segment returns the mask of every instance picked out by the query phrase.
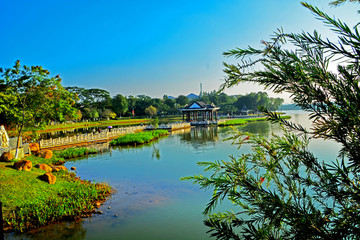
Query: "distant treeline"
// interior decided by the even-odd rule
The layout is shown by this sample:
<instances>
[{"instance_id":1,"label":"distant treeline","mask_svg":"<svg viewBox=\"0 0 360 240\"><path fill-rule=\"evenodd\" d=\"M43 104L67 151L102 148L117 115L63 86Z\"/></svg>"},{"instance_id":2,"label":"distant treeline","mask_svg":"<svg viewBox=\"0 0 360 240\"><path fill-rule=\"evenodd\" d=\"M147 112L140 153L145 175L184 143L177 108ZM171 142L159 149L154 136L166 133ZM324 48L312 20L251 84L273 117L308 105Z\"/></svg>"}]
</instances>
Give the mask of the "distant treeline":
<instances>
[{"instance_id":1,"label":"distant treeline","mask_svg":"<svg viewBox=\"0 0 360 240\"><path fill-rule=\"evenodd\" d=\"M280 98L270 98L266 92L251 93L246 95L242 95L230 96L224 93L219 94L215 91L202 93L200 97L196 99L189 99L185 96L181 95L173 99L165 95L161 98L152 98L146 95L130 96L126 97L120 94L112 97L108 91L101 89L88 89L77 87L67 87L67 91L76 93L79 99L75 105L78 110L78 120L83 119L106 118L113 118L123 116L131 116L176 115L180 114L180 108L193 101L202 101L209 104L213 103L220 108L219 113L228 114L234 114L246 111L257 111L259 106L263 106L271 110L277 110L284 101Z\"/></svg>"},{"instance_id":2,"label":"distant treeline","mask_svg":"<svg viewBox=\"0 0 360 240\"><path fill-rule=\"evenodd\" d=\"M280 110L301 110L301 108L295 104L284 104L280 106L279 109Z\"/></svg>"}]
</instances>

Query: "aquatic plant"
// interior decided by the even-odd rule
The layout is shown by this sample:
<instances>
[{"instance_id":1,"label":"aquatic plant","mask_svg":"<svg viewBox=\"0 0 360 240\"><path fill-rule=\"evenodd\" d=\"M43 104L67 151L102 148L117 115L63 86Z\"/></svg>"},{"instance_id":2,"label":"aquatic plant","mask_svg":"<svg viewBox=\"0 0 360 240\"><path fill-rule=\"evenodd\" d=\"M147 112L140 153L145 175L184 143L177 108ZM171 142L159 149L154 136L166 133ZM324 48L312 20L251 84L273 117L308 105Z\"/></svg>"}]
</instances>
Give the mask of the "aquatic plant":
<instances>
[{"instance_id":1,"label":"aquatic plant","mask_svg":"<svg viewBox=\"0 0 360 240\"><path fill-rule=\"evenodd\" d=\"M142 144L147 143L156 139L157 139L162 136L168 135L168 131L166 130L153 130L155 131L140 132L126 135L118 137L118 138L111 141L110 145L114 146L121 145L129 145Z\"/></svg>"},{"instance_id":2,"label":"aquatic plant","mask_svg":"<svg viewBox=\"0 0 360 240\"><path fill-rule=\"evenodd\" d=\"M95 154L99 152L99 150L92 148L81 147L79 148L67 148L67 149L56 152L56 154L57 156L62 158L67 159L75 158L90 154Z\"/></svg>"}]
</instances>

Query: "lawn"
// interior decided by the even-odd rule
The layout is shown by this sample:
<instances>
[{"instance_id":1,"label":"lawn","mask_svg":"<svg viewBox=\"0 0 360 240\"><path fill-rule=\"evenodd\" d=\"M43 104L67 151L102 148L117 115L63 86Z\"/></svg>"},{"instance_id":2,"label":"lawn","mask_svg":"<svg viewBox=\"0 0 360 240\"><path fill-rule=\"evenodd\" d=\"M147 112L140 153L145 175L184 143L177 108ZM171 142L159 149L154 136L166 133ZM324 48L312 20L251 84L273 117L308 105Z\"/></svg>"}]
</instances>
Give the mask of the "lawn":
<instances>
[{"instance_id":1,"label":"lawn","mask_svg":"<svg viewBox=\"0 0 360 240\"><path fill-rule=\"evenodd\" d=\"M98 184L87 181L83 181L75 177L75 174L67 171L52 172L56 177L56 184L50 184L39 179L39 175L44 175L45 171L34 167L37 163L51 164L64 159L54 157L50 160L32 156L25 158L31 161L33 165L32 171L20 171L12 168L13 162L0 162L0 200L3 204L4 229L8 231L12 231L21 232L65 219L76 219L85 214L91 213L94 209L94 203L104 201L111 191L110 187L106 184Z\"/></svg>"},{"instance_id":2,"label":"lawn","mask_svg":"<svg viewBox=\"0 0 360 240\"><path fill-rule=\"evenodd\" d=\"M242 125L246 124L250 122L259 121L266 121L267 119L267 117L255 117L257 118L253 118L235 119L231 119L227 120L224 122L219 123L218 126L227 126L238 125ZM291 117L289 116L281 116L281 118L287 119Z\"/></svg>"}]
</instances>

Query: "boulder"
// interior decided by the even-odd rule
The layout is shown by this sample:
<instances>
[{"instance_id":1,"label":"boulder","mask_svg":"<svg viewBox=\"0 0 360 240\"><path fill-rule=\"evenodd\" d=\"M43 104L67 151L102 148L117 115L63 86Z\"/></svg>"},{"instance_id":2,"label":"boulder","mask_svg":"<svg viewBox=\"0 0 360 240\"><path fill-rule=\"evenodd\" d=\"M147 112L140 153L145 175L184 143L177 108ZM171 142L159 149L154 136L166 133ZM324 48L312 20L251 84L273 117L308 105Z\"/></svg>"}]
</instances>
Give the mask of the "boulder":
<instances>
[{"instance_id":1,"label":"boulder","mask_svg":"<svg viewBox=\"0 0 360 240\"><path fill-rule=\"evenodd\" d=\"M51 159L53 155L53 152L50 150L44 150L40 152L39 155L41 157L47 159Z\"/></svg>"},{"instance_id":2,"label":"boulder","mask_svg":"<svg viewBox=\"0 0 360 240\"><path fill-rule=\"evenodd\" d=\"M76 170L76 167L71 167L71 170Z\"/></svg>"},{"instance_id":3,"label":"boulder","mask_svg":"<svg viewBox=\"0 0 360 240\"><path fill-rule=\"evenodd\" d=\"M38 143L29 143L29 147L31 152L37 154L40 152L40 147Z\"/></svg>"},{"instance_id":4,"label":"boulder","mask_svg":"<svg viewBox=\"0 0 360 240\"><path fill-rule=\"evenodd\" d=\"M55 177L52 173L48 172L46 173L45 174L40 176L39 178L44 181L50 184L55 184L56 180L56 175Z\"/></svg>"},{"instance_id":5,"label":"boulder","mask_svg":"<svg viewBox=\"0 0 360 240\"><path fill-rule=\"evenodd\" d=\"M52 167L46 164L38 164L34 166L36 167L47 172L52 172L53 168L52 170Z\"/></svg>"},{"instance_id":6,"label":"boulder","mask_svg":"<svg viewBox=\"0 0 360 240\"><path fill-rule=\"evenodd\" d=\"M5 162L9 162L14 159L14 155L10 152L5 152L1 155L0 160L0 161Z\"/></svg>"},{"instance_id":7,"label":"boulder","mask_svg":"<svg viewBox=\"0 0 360 240\"><path fill-rule=\"evenodd\" d=\"M30 171L32 167L32 162L28 160L22 160L15 162L13 166L14 166L15 169L19 170Z\"/></svg>"},{"instance_id":8,"label":"boulder","mask_svg":"<svg viewBox=\"0 0 360 240\"><path fill-rule=\"evenodd\" d=\"M52 171L57 172L63 170L63 171L67 171L67 168L64 166L50 166L52 167Z\"/></svg>"}]
</instances>

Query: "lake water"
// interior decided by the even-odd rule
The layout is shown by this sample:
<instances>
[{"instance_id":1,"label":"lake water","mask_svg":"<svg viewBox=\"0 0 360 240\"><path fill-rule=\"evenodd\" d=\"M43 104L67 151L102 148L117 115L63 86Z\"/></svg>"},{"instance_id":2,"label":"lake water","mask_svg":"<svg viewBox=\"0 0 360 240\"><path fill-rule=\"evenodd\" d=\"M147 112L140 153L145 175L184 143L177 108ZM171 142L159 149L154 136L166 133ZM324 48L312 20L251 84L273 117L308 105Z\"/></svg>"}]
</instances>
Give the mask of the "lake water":
<instances>
[{"instance_id":1,"label":"lake water","mask_svg":"<svg viewBox=\"0 0 360 240\"><path fill-rule=\"evenodd\" d=\"M68 162L64 165L69 168L73 166L77 168L76 172L81 178L101 182L106 182L113 186L115 193L99 208L104 213L76 222L65 222L40 229L34 233L20 236L8 236L9 238L32 239L120 239L128 240L153 239L159 240L164 239L194 240L210 239L206 233L208 229L202 224L205 217L202 212L210 198L212 191L199 189L199 186L186 181L180 181L181 177L193 175L204 174L203 168L198 166L197 162L206 161L227 160L229 155L237 156L250 150L248 145L239 149L229 141L224 141L230 134L230 128L208 127L210 128L195 128L178 132L149 145L133 148L115 148L109 152L73 162ZM339 147L336 143L319 140L313 140L310 147L320 158L331 160L337 155ZM240 130L268 136L272 133L282 134L279 125L266 122L255 122L242 127L236 127ZM304 112L295 111L289 113L292 117L292 121L303 124L307 128L312 127ZM230 210L231 205L225 202L219 209Z\"/></svg>"}]
</instances>

